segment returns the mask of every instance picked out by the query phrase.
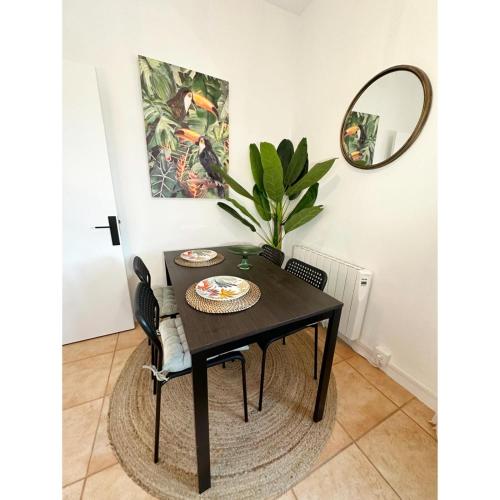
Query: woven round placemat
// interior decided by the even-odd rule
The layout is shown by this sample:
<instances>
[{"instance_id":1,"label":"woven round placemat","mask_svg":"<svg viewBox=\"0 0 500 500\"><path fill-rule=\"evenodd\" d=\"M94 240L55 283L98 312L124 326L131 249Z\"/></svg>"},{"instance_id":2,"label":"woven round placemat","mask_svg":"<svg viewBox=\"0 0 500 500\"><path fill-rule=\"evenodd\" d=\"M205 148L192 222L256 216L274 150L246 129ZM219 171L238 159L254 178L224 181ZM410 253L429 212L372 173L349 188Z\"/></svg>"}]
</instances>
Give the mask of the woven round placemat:
<instances>
[{"instance_id":1,"label":"woven round placemat","mask_svg":"<svg viewBox=\"0 0 500 500\"><path fill-rule=\"evenodd\" d=\"M254 343L244 354L246 361L249 421L244 423L240 362L226 363L225 369L220 365L208 369L209 425L212 487L203 493L202 498L224 500L257 500L277 498L303 479L318 465L321 451L328 441L334 426L336 407L336 387L332 372L323 420L314 424L312 417L318 384L313 378L314 337L312 332L301 331L287 338L286 346L276 341L267 350L263 408L261 412L257 411L262 350ZM150 372L140 368L145 364L149 364L151 352L145 340L129 357L117 381L110 399L108 430L111 444L124 471L147 492L159 499L189 499L200 498L198 492L192 385L191 375L183 376L167 382L162 388L159 459L157 465L153 461L155 399L153 395Z\"/></svg>"},{"instance_id":2,"label":"woven round placemat","mask_svg":"<svg viewBox=\"0 0 500 500\"><path fill-rule=\"evenodd\" d=\"M216 257L208 261L200 262L191 262L186 260L179 256L175 257L174 261L177 264L184 267L190 267L194 268L203 267L209 267L220 263L225 260L224 254L218 253Z\"/></svg>"},{"instance_id":3,"label":"woven round placemat","mask_svg":"<svg viewBox=\"0 0 500 500\"><path fill-rule=\"evenodd\" d=\"M186 300L190 306L199 311L214 314L220 314L236 312L245 310L251 307L257 303L261 296L260 288L252 282L247 280L250 287L248 291L243 297L231 300L223 301L217 301L204 298L198 295L195 290L196 284L191 285L186 292Z\"/></svg>"}]
</instances>

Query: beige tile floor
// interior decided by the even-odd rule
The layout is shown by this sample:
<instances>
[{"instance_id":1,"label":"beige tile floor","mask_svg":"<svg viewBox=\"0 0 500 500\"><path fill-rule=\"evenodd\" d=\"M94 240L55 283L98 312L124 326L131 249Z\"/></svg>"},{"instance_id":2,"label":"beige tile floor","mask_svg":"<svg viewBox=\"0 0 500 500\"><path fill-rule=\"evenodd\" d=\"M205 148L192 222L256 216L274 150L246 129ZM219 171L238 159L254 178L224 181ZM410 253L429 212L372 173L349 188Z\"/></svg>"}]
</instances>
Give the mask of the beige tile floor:
<instances>
[{"instance_id":1,"label":"beige tile floor","mask_svg":"<svg viewBox=\"0 0 500 500\"><path fill-rule=\"evenodd\" d=\"M283 496L282 500L345 499L353 500L376 499L415 499L430 500L437 497L437 446L435 430L429 422L434 413L410 393L343 343L338 342L333 365L338 389L337 419L331 436L309 476L296 485ZM120 467L108 442L106 417L112 388L129 355L144 338L142 332L138 328L130 331L63 346L63 500L131 500L153 498L131 480Z\"/></svg>"}]
</instances>

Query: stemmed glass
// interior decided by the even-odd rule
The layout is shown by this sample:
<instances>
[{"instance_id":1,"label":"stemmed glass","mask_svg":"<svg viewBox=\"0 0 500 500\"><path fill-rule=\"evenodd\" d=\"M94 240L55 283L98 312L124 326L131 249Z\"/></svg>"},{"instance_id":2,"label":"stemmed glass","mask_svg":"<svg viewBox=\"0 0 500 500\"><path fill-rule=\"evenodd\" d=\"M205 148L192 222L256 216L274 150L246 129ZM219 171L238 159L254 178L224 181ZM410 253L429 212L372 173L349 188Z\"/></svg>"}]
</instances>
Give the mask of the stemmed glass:
<instances>
[{"instance_id":1,"label":"stemmed glass","mask_svg":"<svg viewBox=\"0 0 500 500\"><path fill-rule=\"evenodd\" d=\"M258 255L262 250L260 247L252 245L237 245L228 247L229 251L237 255L241 255L242 257L241 262L236 266L242 270L249 270L252 266L248 261L249 255Z\"/></svg>"}]
</instances>

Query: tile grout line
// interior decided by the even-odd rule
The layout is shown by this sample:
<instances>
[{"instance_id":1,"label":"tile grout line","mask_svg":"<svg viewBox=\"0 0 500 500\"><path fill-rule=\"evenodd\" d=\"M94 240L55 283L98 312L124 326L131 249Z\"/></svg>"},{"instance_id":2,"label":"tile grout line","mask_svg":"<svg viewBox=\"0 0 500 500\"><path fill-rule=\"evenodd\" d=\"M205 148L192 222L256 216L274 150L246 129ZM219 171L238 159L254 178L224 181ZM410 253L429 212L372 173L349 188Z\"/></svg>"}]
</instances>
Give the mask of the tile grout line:
<instances>
[{"instance_id":1,"label":"tile grout line","mask_svg":"<svg viewBox=\"0 0 500 500\"><path fill-rule=\"evenodd\" d=\"M353 441L351 437L351 442L350 442L333 455L326 460L322 464L316 465L308 472L306 476L301 479L297 481L290 487L289 491L292 490L292 492L296 498L298 500L298 496L296 494L292 489L305 480L311 475L329 462L354 443L354 439ZM337 421L335 421L346 433L345 428Z\"/></svg>"},{"instance_id":2,"label":"tile grout line","mask_svg":"<svg viewBox=\"0 0 500 500\"><path fill-rule=\"evenodd\" d=\"M360 452L368 461L372 466L380 475L390 488L396 495L400 500L402 498L396 490L389 481L375 465L366 454L359 445L356 441L354 443Z\"/></svg>"},{"instance_id":3,"label":"tile grout line","mask_svg":"<svg viewBox=\"0 0 500 500\"><path fill-rule=\"evenodd\" d=\"M354 366L347 360L355 356L351 356L350 358L346 358L341 362L347 362L349 366L359 374L363 379L377 390L381 394L392 403L400 410L419 426L425 432L437 442L437 438L430 433L418 422L410 415L406 413L402 408L415 399L419 401L417 397L409 391L406 391L412 395L412 396L409 400L400 405L394 401L388 396L380 389L373 384L367 377ZM392 413L383 419L380 423L396 412L392 412ZM391 377L388 377L396 383ZM368 431L360 437L363 437ZM373 429L378 424L369 430ZM348 435L352 438L352 436Z\"/></svg>"},{"instance_id":4,"label":"tile grout line","mask_svg":"<svg viewBox=\"0 0 500 500\"><path fill-rule=\"evenodd\" d=\"M122 470L124 471L124 470L120 463L117 461L116 463L109 465L106 466L99 470L87 475L85 479L87 479L91 477L101 473L102 472L112 468L118 465L119 465ZM147 491L142 488L142 487L140 488L144 490L145 491ZM83 487L82 489L82 494L83 492ZM128 475L126 472L125 475L126 473L128 477Z\"/></svg>"},{"instance_id":5,"label":"tile grout line","mask_svg":"<svg viewBox=\"0 0 500 500\"><path fill-rule=\"evenodd\" d=\"M63 487L63 489L69 486L71 486L81 481L83 481L82 489L80 497L80 500L82 500L83 496L83 494L86 483L87 478L91 477L118 465L122 465L118 462L115 463L107 466L93 473L88 475L83 478L76 481L68 484Z\"/></svg>"},{"instance_id":6,"label":"tile grout line","mask_svg":"<svg viewBox=\"0 0 500 500\"><path fill-rule=\"evenodd\" d=\"M86 357L73 360L64 362L63 361L62 365L66 365L72 363L74 363L93 358L99 356L107 354L114 353L114 352L124 350L129 348L138 346L140 344L135 344L137 345L133 345L116 349L116 348L112 350L104 352L98 354L94 354Z\"/></svg>"},{"instance_id":7,"label":"tile grout line","mask_svg":"<svg viewBox=\"0 0 500 500\"><path fill-rule=\"evenodd\" d=\"M314 467L308 474L305 479L325 465L337 456L347 448L355 442L342 425L337 421L336 423L344 430L351 440L351 441L322 463Z\"/></svg>"},{"instance_id":8,"label":"tile grout line","mask_svg":"<svg viewBox=\"0 0 500 500\"><path fill-rule=\"evenodd\" d=\"M354 442L358 441L359 440L365 436L374 429L394 415L400 410L400 408L396 408L396 409L387 415L381 420L367 430L358 437L356 438L352 437L350 433L348 432L346 428L346 431L353 441Z\"/></svg>"},{"instance_id":9,"label":"tile grout line","mask_svg":"<svg viewBox=\"0 0 500 500\"><path fill-rule=\"evenodd\" d=\"M116 348L118 344L118 336L117 336L114 349L112 358L105 386L104 393L100 410L96 428L88 461L85 475L80 496L80 500L83 500L83 496L89 471L89 468L93 453L101 418L104 405L104 401L106 396L106 390L109 383L111 373L116 352Z\"/></svg>"},{"instance_id":10,"label":"tile grout line","mask_svg":"<svg viewBox=\"0 0 500 500\"><path fill-rule=\"evenodd\" d=\"M349 359L353 358L356 354L364 359L366 359L358 353L348 346L354 353L350 356L345 358L340 362L345 362L361 376L365 380L387 399L399 408L401 408L412 400L417 397L412 393L403 387L408 393L412 395L412 398L400 405L387 395L365 376L365 375L349 362ZM383 374L384 374L392 381L397 384L397 382L386 374L386 373L381 370Z\"/></svg>"},{"instance_id":11,"label":"tile grout line","mask_svg":"<svg viewBox=\"0 0 500 500\"><path fill-rule=\"evenodd\" d=\"M437 443L438 439L437 438L437 432L436 435L431 434L427 429L426 429L409 414L402 408L415 399L418 401L421 401L417 399L419 398L414 397L409 401L402 407L400 408L403 413L407 416L423 430L427 434Z\"/></svg>"},{"instance_id":12,"label":"tile grout line","mask_svg":"<svg viewBox=\"0 0 500 500\"><path fill-rule=\"evenodd\" d=\"M103 396L96 398L86 401L76 404L72 406L66 407L68 408L63 408L63 412L67 410L72 409L77 407L82 406L89 403L97 401L106 396ZM111 353L106 353L109 354ZM112 359L113 361L113 358Z\"/></svg>"},{"instance_id":13,"label":"tile grout line","mask_svg":"<svg viewBox=\"0 0 500 500\"><path fill-rule=\"evenodd\" d=\"M79 482L84 480L84 478L79 478L81 479L78 479L69 483L63 485L62 489L64 489L68 487L72 486L78 483Z\"/></svg>"},{"instance_id":14,"label":"tile grout line","mask_svg":"<svg viewBox=\"0 0 500 500\"><path fill-rule=\"evenodd\" d=\"M412 398L404 403L400 406L399 404L394 401L388 396L380 389L376 386L358 370L348 362L348 358L344 360L348 365L350 367L358 374L368 383L380 393L383 397L389 401L399 409L400 408L404 405L410 401L415 397L411 392Z\"/></svg>"},{"instance_id":15,"label":"tile grout line","mask_svg":"<svg viewBox=\"0 0 500 500\"><path fill-rule=\"evenodd\" d=\"M114 349L108 351L97 354L95 354L81 358L75 359L76 360L67 361L62 363L63 366L66 365L73 363L75 363L86 360L91 359L95 357L101 356L106 354L110 354L114 352Z\"/></svg>"},{"instance_id":16,"label":"tile grout line","mask_svg":"<svg viewBox=\"0 0 500 500\"><path fill-rule=\"evenodd\" d=\"M348 361L349 357L345 360L348 364L352 368L374 387L391 402L400 408L405 405L410 401L416 397L415 395L403 387L403 389L407 391L412 397L407 401L406 401L401 405L400 405L387 395L380 389L373 384L366 376ZM387 376L390 380L397 384L397 382L390 377L384 372L381 369L381 372ZM354 357L353 355L351 358ZM365 359L367 358L362 358Z\"/></svg>"}]
</instances>

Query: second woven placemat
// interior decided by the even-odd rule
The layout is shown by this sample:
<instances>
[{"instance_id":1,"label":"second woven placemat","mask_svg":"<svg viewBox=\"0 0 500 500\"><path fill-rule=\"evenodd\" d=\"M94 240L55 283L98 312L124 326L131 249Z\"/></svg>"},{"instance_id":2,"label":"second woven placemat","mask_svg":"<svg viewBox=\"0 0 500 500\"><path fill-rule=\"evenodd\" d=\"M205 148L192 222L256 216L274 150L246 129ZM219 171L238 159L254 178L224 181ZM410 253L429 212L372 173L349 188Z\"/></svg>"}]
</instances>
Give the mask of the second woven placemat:
<instances>
[{"instance_id":1,"label":"second woven placemat","mask_svg":"<svg viewBox=\"0 0 500 500\"><path fill-rule=\"evenodd\" d=\"M194 262L188 261L178 256L174 259L175 263L181 266L186 267L191 267L195 268L202 267L209 267L221 263L225 258L223 254L218 253L216 257L208 261L200 262Z\"/></svg>"},{"instance_id":2,"label":"second woven placemat","mask_svg":"<svg viewBox=\"0 0 500 500\"><path fill-rule=\"evenodd\" d=\"M186 300L190 306L199 311L214 314L221 314L241 311L249 308L256 304L260 298L261 294L259 287L249 280L250 289L243 297L236 299L225 301L216 301L204 298L198 295L195 290L196 284L191 285L186 292Z\"/></svg>"}]
</instances>

